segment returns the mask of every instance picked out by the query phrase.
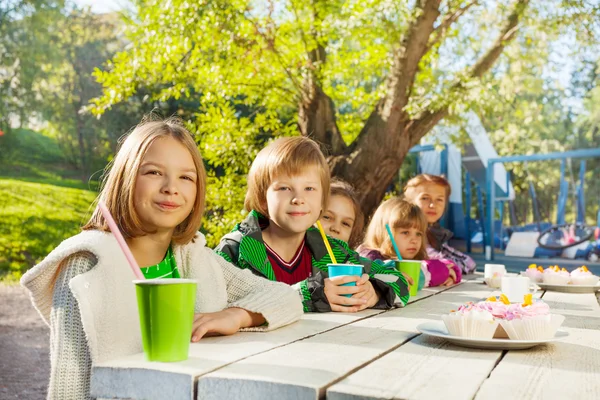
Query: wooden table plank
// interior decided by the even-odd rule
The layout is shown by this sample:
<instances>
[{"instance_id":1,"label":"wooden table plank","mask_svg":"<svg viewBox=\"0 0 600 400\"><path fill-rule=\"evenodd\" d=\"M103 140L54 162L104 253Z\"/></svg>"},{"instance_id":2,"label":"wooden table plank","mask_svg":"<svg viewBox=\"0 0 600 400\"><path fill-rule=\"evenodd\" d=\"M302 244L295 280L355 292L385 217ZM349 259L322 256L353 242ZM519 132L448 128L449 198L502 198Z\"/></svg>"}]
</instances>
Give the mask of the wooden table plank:
<instances>
[{"instance_id":1,"label":"wooden table plank","mask_svg":"<svg viewBox=\"0 0 600 400\"><path fill-rule=\"evenodd\" d=\"M600 380L597 375L600 370L600 307L594 294L571 294L546 291L543 298L550 306L553 312L565 315L566 319L561 329L568 331L570 336L554 343L522 351L509 351L482 386L476 398L481 400L496 399L591 399L600 399Z\"/></svg>"},{"instance_id":2,"label":"wooden table plank","mask_svg":"<svg viewBox=\"0 0 600 400\"><path fill-rule=\"evenodd\" d=\"M188 360L176 363L158 363L145 361L142 353L103 363L95 366L92 373L91 392L93 396L113 398L176 399L192 399L194 384L197 377L242 359L331 329L384 312L384 310L366 310L356 314L332 313L317 314L317 313L305 314L301 321L273 332L265 333L254 333L242 332L232 336L206 338L195 344L191 344ZM416 302L449 288L426 288L416 296L410 299L411 303Z\"/></svg>"},{"instance_id":3,"label":"wooden table plank","mask_svg":"<svg viewBox=\"0 0 600 400\"><path fill-rule=\"evenodd\" d=\"M417 337L327 389L327 399L429 399L433 398L464 399L471 399L501 356L503 352L467 349L451 345L442 340L424 336ZM471 281L436 296L430 301L423 302L424 307L420 310L412 310L404 316L413 329L424 320L419 318L425 316L432 320L438 320L451 309L468 301L477 301L496 293L480 282Z\"/></svg>"},{"instance_id":4,"label":"wooden table plank","mask_svg":"<svg viewBox=\"0 0 600 400\"><path fill-rule=\"evenodd\" d=\"M93 397L145 399L192 399L196 377L222 367L243 358L275 348L382 312L382 310L366 310L355 314L333 313L305 314L301 320L293 324L268 333L242 332L229 336L203 338L200 342L190 344L189 357L186 361L171 363L150 362L145 361L143 353L136 354L96 365L92 370L91 393Z\"/></svg>"},{"instance_id":5,"label":"wooden table plank","mask_svg":"<svg viewBox=\"0 0 600 400\"><path fill-rule=\"evenodd\" d=\"M327 387L374 360L391 351L417 335L416 327L419 323L431 320L438 320L442 314L446 313L453 307L468 300L476 301L490 294L490 289L479 283L466 283L431 297L416 302L402 309L397 309L349 324L329 331L246 359L201 377L198 381L198 399L242 398L247 399L281 398L286 399L318 399L323 395ZM470 351L477 354L475 359L483 357L489 365L488 371L482 379L486 377L502 352L484 352ZM379 369L365 374L365 381L380 380ZM391 365L395 378L402 375L398 365ZM382 387L392 385L393 381L382 379ZM455 351L469 353L469 351L460 349ZM439 347L439 343L433 342L433 346Z\"/></svg>"}]
</instances>

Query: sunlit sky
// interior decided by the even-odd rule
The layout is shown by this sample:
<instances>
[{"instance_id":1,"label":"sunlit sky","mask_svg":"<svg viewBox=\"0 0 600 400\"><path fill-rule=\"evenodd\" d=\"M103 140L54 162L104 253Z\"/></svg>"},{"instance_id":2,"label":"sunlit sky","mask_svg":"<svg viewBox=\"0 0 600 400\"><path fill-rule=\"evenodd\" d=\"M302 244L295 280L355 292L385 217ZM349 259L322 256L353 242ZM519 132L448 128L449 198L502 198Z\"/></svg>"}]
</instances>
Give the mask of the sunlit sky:
<instances>
[{"instance_id":1,"label":"sunlit sky","mask_svg":"<svg viewBox=\"0 0 600 400\"><path fill-rule=\"evenodd\" d=\"M129 4L129 0L73 0L77 5L81 7L91 6L91 10L94 12L99 13L118 11L122 9Z\"/></svg>"}]
</instances>

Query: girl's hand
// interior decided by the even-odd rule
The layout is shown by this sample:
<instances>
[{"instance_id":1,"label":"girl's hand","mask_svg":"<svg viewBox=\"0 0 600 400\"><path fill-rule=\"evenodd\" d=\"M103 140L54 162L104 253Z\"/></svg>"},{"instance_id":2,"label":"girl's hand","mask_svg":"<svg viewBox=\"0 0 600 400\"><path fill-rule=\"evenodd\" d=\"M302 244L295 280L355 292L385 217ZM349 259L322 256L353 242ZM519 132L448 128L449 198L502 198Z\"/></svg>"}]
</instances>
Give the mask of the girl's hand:
<instances>
[{"instance_id":1,"label":"girl's hand","mask_svg":"<svg viewBox=\"0 0 600 400\"><path fill-rule=\"evenodd\" d=\"M405 278L410 288L414 283L413 279L407 273L403 272L400 273L405 277Z\"/></svg>"},{"instance_id":2,"label":"girl's hand","mask_svg":"<svg viewBox=\"0 0 600 400\"><path fill-rule=\"evenodd\" d=\"M448 265L447 265L449 269L449 278L442 284L445 286L450 286L456 283L457 278L456 276L456 272L453 270L452 265L452 264Z\"/></svg>"},{"instance_id":3,"label":"girl's hand","mask_svg":"<svg viewBox=\"0 0 600 400\"><path fill-rule=\"evenodd\" d=\"M375 306L379 300L379 297L372 284L369 280L369 276L367 274L363 274L361 278L356 282L357 287L359 287L360 291L353 295L352 298L361 298L367 301L365 304L359 306L359 310L363 310Z\"/></svg>"},{"instance_id":4,"label":"girl's hand","mask_svg":"<svg viewBox=\"0 0 600 400\"><path fill-rule=\"evenodd\" d=\"M363 298L346 297L342 294L349 294L353 295L363 290L360 286L338 286L345 283L356 282L360 279L358 276L341 276L337 277L327 278L324 281L324 292L332 310L338 312L358 312L361 306L367 304L367 300Z\"/></svg>"},{"instance_id":5,"label":"girl's hand","mask_svg":"<svg viewBox=\"0 0 600 400\"><path fill-rule=\"evenodd\" d=\"M195 314L192 331L192 342L198 342L203 336L228 335L236 333L241 328L260 325L266 321L261 314L252 313L246 310L239 308L229 308L218 312L208 313L201 313Z\"/></svg>"}]
</instances>

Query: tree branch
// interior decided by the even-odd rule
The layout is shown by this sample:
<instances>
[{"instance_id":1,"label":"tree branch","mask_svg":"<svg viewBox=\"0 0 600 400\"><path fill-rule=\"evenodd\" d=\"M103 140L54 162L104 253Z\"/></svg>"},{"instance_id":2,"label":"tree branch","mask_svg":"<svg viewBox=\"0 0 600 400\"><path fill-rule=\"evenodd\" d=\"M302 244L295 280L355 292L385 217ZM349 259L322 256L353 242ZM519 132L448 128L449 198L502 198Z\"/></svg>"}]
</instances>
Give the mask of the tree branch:
<instances>
[{"instance_id":1,"label":"tree branch","mask_svg":"<svg viewBox=\"0 0 600 400\"><path fill-rule=\"evenodd\" d=\"M386 96L382 104L384 109L379 111L384 120L388 120L388 125L392 128L398 126L400 122L405 116L404 108L408 102L420 61L427 51L429 38L434 28L434 23L440 13L439 8L441 0L419 0L416 6L416 17L411 23L406 34L404 35L399 48L395 53L393 63L388 80Z\"/></svg>"},{"instance_id":2,"label":"tree branch","mask_svg":"<svg viewBox=\"0 0 600 400\"><path fill-rule=\"evenodd\" d=\"M256 21L253 20L244 15L244 16L254 27L256 34L260 36L265 40L267 47L275 56L280 65L292 83L300 93L302 89L302 86L294 76L289 67L284 61L283 58L275 46L275 38L269 38L266 34L262 32Z\"/></svg>"},{"instance_id":3,"label":"tree branch","mask_svg":"<svg viewBox=\"0 0 600 400\"><path fill-rule=\"evenodd\" d=\"M430 49L438 43L442 41L450 27L463 15L472 7L479 4L479 0L474 0L463 7L458 9L444 17L440 25L433 31L433 36L430 40L428 45L428 49Z\"/></svg>"},{"instance_id":4,"label":"tree branch","mask_svg":"<svg viewBox=\"0 0 600 400\"><path fill-rule=\"evenodd\" d=\"M309 68L304 77L304 84L298 117L298 125L302 134L310 137L319 143L324 154L331 155L342 154L347 148L337 125L335 105L332 100L321 88L319 70L326 61L326 51L324 46L320 43L318 33L314 25L320 19L314 0L311 2L313 14L313 25L311 33L313 39L316 44L316 48L308 51ZM298 18L295 7L294 12Z\"/></svg>"},{"instance_id":5,"label":"tree branch","mask_svg":"<svg viewBox=\"0 0 600 400\"><path fill-rule=\"evenodd\" d=\"M517 0L514 7L498 37L492 46L472 67L468 75L468 79L476 79L481 77L492 67L499 57L508 43L516 36L520 19L529 3L529 0ZM449 105L446 104L434 110L427 110L414 120L407 124L405 130L409 131L411 145L417 144L423 136L427 133L442 119L448 115ZM450 91L455 92L464 89L464 84L462 81L454 84Z\"/></svg>"}]
</instances>

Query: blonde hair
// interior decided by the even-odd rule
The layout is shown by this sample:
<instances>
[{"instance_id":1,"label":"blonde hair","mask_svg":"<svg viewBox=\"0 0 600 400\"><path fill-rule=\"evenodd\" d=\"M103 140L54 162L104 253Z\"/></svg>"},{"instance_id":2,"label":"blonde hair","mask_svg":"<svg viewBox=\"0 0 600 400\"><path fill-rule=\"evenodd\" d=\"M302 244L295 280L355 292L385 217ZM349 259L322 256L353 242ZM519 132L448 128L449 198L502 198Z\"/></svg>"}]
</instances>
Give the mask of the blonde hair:
<instances>
[{"instance_id":1,"label":"blonde hair","mask_svg":"<svg viewBox=\"0 0 600 400\"><path fill-rule=\"evenodd\" d=\"M353 187L348 182L335 178L331 181L330 188L330 196L342 196L348 199L352 202L355 214L354 222L348 243L351 248L356 248L361 242L364 231L364 215L359 204L357 195Z\"/></svg>"},{"instance_id":2,"label":"blonde hair","mask_svg":"<svg viewBox=\"0 0 600 400\"><path fill-rule=\"evenodd\" d=\"M317 143L307 137L284 137L274 141L260 151L253 162L248 175L248 189L245 199L244 206L247 211L255 210L268 217L266 196L267 190L276 176L281 175L294 176L299 174L308 167L314 166L319 169L322 189L322 211L326 209L329 200L330 184L330 172L326 161Z\"/></svg>"},{"instance_id":3,"label":"blonde hair","mask_svg":"<svg viewBox=\"0 0 600 400\"><path fill-rule=\"evenodd\" d=\"M448 201L451 193L451 187L448 181L442 176L427 174L419 174L411 179L407 182L404 188L404 192L405 196L411 200L414 200L414 195L413 190L422 185L429 183L434 184L440 186L444 188L446 193L446 202Z\"/></svg>"},{"instance_id":4,"label":"blonde hair","mask_svg":"<svg viewBox=\"0 0 600 400\"><path fill-rule=\"evenodd\" d=\"M390 258L397 258L393 246L386 229L385 225L388 224L394 233L397 229L410 228L414 228L420 231L423 235L423 240L420 248L414 258L422 260L427 259L426 247L427 243L426 239L427 223L425 216L420 208L416 205L400 197L394 197L383 202L376 210L368 226L363 246L372 249L377 249L384 256Z\"/></svg>"},{"instance_id":5,"label":"blonde hair","mask_svg":"<svg viewBox=\"0 0 600 400\"><path fill-rule=\"evenodd\" d=\"M186 244L192 240L201 225L205 204L206 173L200 153L191 134L181 123L178 119L170 118L165 120L143 120L126 138L122 143L114 159L107 167L108 174L104 178L101 191L98 198L104 202L117 223L125 238L132 238L154 233L144 229L140 218L134 206L134 196L136 181L141 163L151 145L160 138L169 137L176 140L188 149L192 157L197 173L195 202L191 212L186 219L175 228L172 239L174 244ZM110 231L108 225L97 206L90 219L82 229L87 230L96 229L104 231Z\"/></svg>"}]
</instances>

